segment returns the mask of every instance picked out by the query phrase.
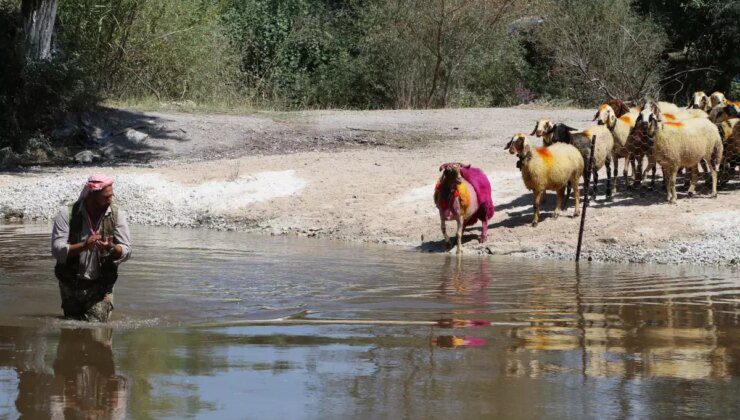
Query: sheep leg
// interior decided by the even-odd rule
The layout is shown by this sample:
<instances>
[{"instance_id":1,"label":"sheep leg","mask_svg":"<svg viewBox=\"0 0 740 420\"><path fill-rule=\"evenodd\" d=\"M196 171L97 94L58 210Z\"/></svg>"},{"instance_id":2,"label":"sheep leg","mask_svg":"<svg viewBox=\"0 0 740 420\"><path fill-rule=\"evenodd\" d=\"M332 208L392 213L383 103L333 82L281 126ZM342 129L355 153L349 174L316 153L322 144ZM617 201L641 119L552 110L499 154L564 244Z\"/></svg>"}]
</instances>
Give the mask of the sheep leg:
<instances>
[{"instance_id":1,"label":"sheep leg","mask_svg":"<svg viewBox=\"0 0 740 420\"><path fill-rule=\"evenodd\" d=\"M698 182L699 172L698 166L696 166L691 168L691 172L690 185L688 191L688 197L692 197L695 193L697 182Z\"/></svg>"},{"instance_id":2,"label":"sheep leg","mask_svg":"<svg viewBox=\"0 0 740 420\"><path fill-rule=\"evenodd\" d=\"M636 158L636 168L633 168L633 172L635 177L634 185L641 185L644 178L643 171L643 156L640 156Z\"/></svg>"},{"instance_id":3,"label":"sheep leg","mask_svg":"<svg viewBox=\"0 0 740 420\"><path fill-rule=\"evenodd\" d=\"M578 185L579 181L579 176L575 176L570 179L570 184L574 193L575 207L574 217L578 217L580 214L580 194Z\"/></svg>"},{"instance_id":4,"label":"sheep leg","mask_svg":"<svg viewBox=\"0 0 740 420\"><path fill-rule=\"evenodd\" d=\"M445 242L449 248L450 246L451 248L451 242L446 230L446 220L443 218L441 218L441 228L444 238Z\"/></svg>"},{"instance_id":5,"label":"sheep leg","mask_svg":"<svg viewBox=\"0 0 740 420\"><path fill-rule=\"evenodd\" d=\"M664 174L664 178L666 178L666 183L667 199L670 204L676 204L676 197L677 199L676 190L676 183L678 171L678 167L669 167L663 166Z\"/></svg>"},{"instance_id":6,"label":"sheep leg","mask_svg":"<svg viewBox=\"0 0 740 420\"><path fill-rule=\"evenodd\" d=\"M462 215L458 215L456 218L457 226L457 249L456 253L461 255L462 251L462 239L464 226L463 223Z\"/></svg>"},{"instance_id":7,"label":"sheep leg","mask_svg":"<svg viewBox=\"0 0 740 420\"><path fill-rule=\"evenodd\" d=\"M597 195L598 179L598 171L595 169L592 170L593 176L593 182L592 187L591 194L594 200L596 200Z\"/></svg>"},{"instance_id":8,"label":"sheep leg","mask_svg":"<svg viewBox=\"0 0 740 420\"><path fill-rule=\"evenodd\" d=\"M556 190L556 205L554 214L554 218L556 219L560 216L561 208L561 204L563 200L565 193L565 187L562 187Z\"/></svg>"},{"instance_id":9,"label":"sheep leg","mask_svg":"<svg viewBox=\"0 0 740 420\"><path fill-rule=\"evenodd\" d=\"M611 198L615 192L616 182L612 182L611 173L610 175L611 160L607 159L605 163L607 177L606 190L606 195L607 199L611 199Z\"/></svg>"},{"instance_id":10,"label":"sheep leg","mask_svg":"<svg viewBox=\"0 0 740 420\"><path fill-rule=\"evenodd\" d=\"M709 168L711 172L712 183L712 187L711 198L716 198L717 196L717 186L718 176L717 169L716 165L712 162L709 163Z\"/></svg>"},{"instance_id":11,"label":"sheep leg","mask_svg":"<svg viewBox=\"0 0 740 420\"><path fill-rule=\"evenodd\" d=\"M631 155L627 155L629 156L626 156L622 173L623 173L624 182L625 186L629 186L629 167L630 163ZM634 169L634 164L633 167Z\"/></svg>"},{"instance_id":12,"label":"sheep leg","mask_svg":"<svg viewBox=\"0 0 740 420\"><path fill-rule=\"evenodd\" d=\"M482 224L482 232L479 241L481 243L485 243L487 240L488 225L488 221L487 219L483 219L481 220Z\"/></svg>"},{"instance_id":13,"label":"sheep leg","mask_svg":"<svg viewBox=\"0 0 740 420\"><path fill-rule=\"evenodd\" d=\"M615 155L613 155L614 167L613 173L613 177L615 185L614 186L614 187L615 192L616 190L617 185L616 185L618 177L618 162L619 158Z\"/></svg>"},{"instance_id":14,"label":"sheep leg","mask_svg":"<svg viewBox=\"0 0 740 420\"><path fill-rule=\"evenodd\" d=\"M536 227L539 221L540 207L540 201L542 197L543 193L543 191L535 191L534 194L533 202L534 212L534 218L532 224L533 227Z\"/></svg>"},{"instance_id":15,"label":"sheep leg","mask_svg":"<svg viewBox=\"0 0 740 420\"><path fill-rule=\"evenodd\" d=\"M572 189L570 183L568 183L566 189L565 196L564 200L562 204L562 209L563 211L567 210L569 197L570 197Z\"/></svg>"},{"instance_id":16,"label":"sheep leg","mask_svg":"<svg viewBox=\"0 0 740 420\"><path fill-rule=\"evenodd\" d=\"M706 161L703 160L699 162L703 170L705 180L708 185L711 181L711 176L710 171L708 168Z\"/></svg>"}]
</instances>

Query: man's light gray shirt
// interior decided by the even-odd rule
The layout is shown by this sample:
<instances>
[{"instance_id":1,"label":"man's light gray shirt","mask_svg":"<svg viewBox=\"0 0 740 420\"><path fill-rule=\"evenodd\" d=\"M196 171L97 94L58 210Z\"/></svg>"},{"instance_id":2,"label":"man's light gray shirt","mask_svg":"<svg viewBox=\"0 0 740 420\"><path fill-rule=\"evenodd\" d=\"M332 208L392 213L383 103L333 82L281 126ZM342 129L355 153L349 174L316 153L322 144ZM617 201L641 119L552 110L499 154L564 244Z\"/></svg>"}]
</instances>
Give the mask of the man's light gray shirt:
<instances>
[{"instance_id":1,"label":"man's light gray shirt","mask_svg":"<svg viewBox=\"0 0 740 420\"><path fill-rule=\"evenodd\" d=\"M54 220L51 244L52 256L60 263L66 263L69 247L68 241L69 235L69 206L64 206L59 211ZM119 206L117 213L115 243L121 246L122 250L121 258L113 262L117 265L127 260L131 256L132 244L125 213ZM79 277L88 280L95 280L99 277L100 265L100 251L95 247L80 252ZM81 241L85 241L91 232L91 228L85 207L83 204L79 209L83 222L83 229ZM106 210L105 217L109 216L112 211L110 207Z\"/></svg>"}]
</instances>

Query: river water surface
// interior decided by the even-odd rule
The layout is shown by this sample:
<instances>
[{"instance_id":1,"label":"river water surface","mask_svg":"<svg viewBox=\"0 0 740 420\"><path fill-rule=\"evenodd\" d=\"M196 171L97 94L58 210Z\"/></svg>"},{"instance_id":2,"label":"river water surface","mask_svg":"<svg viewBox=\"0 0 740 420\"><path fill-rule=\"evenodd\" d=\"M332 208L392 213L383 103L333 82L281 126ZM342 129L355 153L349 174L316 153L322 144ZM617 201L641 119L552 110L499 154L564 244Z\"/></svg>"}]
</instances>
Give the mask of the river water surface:
<instances>
[{"instance_id":1,"label":"river water surface","mask_svg":"<svg viewBox=\"0 0 740 420\"><path fill-rule=\"evenodd\" d=\"M105 327L61 320L58 291L49 254L49 227L38 225L0 225L0 418L34 417L231 418L396 418L461 418L500 416L519 418L583 418L697 416L731 418L740 413L740 273L737 269L678 266L583 264L578 268L572 263L432 254L381 247L211 231L132 227L135 244L133 259L122 266L115 293L113 321Z\"/></svg>"}]
</instances>

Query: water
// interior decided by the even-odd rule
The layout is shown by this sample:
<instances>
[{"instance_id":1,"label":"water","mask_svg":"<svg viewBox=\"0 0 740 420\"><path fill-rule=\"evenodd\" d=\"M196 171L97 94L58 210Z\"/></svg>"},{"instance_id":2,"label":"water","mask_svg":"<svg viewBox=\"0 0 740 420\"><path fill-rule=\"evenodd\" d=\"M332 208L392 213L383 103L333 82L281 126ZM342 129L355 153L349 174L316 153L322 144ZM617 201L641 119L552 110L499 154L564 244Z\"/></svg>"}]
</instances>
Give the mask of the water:
<instances>
[{"instance_id":1,"label":"water","mask_svg":"<svg viewBox=\"0 0 740 420\"><path fill-rule=\"evenodd\" d=\"M685 416L734 417L740 409L740 278L738 270L701 267L586 264L577 270L572 263L453 256L292 238L261 237L235 233L134 227L135 258L124 265L116 288L114 321L104 327L60 320L58 289L52 273L47 226L0 225L0 417L48 417L63 413L67 416L157 418L328 418L361 417L459 418L501 416L520 418L666 417ZM274 320L295 315L285 323Z\"/></svg>"}]
</instances>

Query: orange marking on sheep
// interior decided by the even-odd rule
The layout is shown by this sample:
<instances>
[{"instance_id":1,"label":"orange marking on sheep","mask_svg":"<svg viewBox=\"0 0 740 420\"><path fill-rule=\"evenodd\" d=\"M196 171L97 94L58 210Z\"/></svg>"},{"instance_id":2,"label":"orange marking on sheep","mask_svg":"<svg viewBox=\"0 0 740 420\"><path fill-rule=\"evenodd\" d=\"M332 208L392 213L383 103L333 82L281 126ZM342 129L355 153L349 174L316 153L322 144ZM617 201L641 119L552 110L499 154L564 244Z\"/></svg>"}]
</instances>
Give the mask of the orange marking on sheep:
<instances>
[{"instance_id":1,"label":"orange marking on sheep","mask_svg":"<svg viewBox=\"0 0 740 420\"><path fill-rule=\"evenodd\" d=\"M631 118L631 117L627 115L624 115L618 119L631 126L635 125L634 124L634 123Z\"/></svg>"},{"instance_id":2,"label":"orange marking on sheep","mask_svg":"<svg viewBox=\"0 0 740 420\"><path fill-rule=\"evenodd\" d=\"M662 114L665 119L672 120L674 121L678 118L673 114L669 113L666 113Z\"/></svg>"},{"instance_id":3,"label":"orange marking on sheep","mask_svg":"<svg viewBox=\"0 0 740 420\"><path fill-rule=\"evenodd\" d=\"M552 153L550 151L547 147L541 147L536 149L536 151L544 163L548 167L552 165L553 157Z\"/></svg>"},{"instance_id":4,"label":"orange marking on sheep","mask_svg":"<svg viewBox=\"0 0 740 420\"><path fill-rule=\"evenodd\" d=\"M684 123L680 122L667 122L664 124L675 127L680 127L684 126Z\"/></svg>"}]
</instances>

